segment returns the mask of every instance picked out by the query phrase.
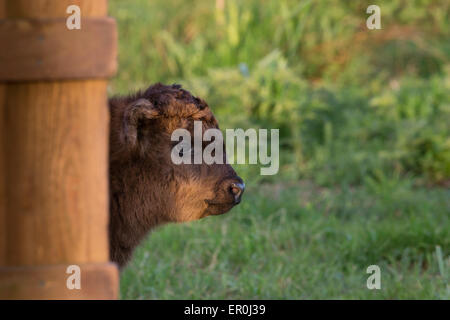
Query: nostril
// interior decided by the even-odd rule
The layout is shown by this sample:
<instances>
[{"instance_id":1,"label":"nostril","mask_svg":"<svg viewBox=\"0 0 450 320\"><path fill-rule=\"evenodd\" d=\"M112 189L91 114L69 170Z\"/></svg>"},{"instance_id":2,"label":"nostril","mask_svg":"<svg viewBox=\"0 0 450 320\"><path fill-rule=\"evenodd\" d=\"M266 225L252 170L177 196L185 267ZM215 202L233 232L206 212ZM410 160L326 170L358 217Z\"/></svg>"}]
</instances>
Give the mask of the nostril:
<instances>
[{"instance_id":1,"label":"nostril","mask_svg":"<svg viewBox=\"0 0 450 320\"><path fill-rule=\"evenodd\" d=\"M236 203L239 203L240 201L241 196L245 189L245 185L242 183L232 183L230 187L230 191L234 197Z\"/></svg>"},{"instance_id":2,"label":"nostril","mask_svg":"<svg viewBox=\"0 0 450 320\"><path fill-rule=\"evenodd\" d=\"M241 189L237 186L233 185L231 187L231 193L234 195L239 195L241 193Z\"/></svg>"}]
</instances>

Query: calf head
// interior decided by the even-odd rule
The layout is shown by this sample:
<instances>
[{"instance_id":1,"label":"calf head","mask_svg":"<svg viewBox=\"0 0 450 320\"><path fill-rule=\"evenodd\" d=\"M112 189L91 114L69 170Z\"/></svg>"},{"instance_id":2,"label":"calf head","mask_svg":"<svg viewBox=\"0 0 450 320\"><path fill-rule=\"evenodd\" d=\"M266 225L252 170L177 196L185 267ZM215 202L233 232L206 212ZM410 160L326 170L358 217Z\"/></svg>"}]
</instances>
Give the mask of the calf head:
<instances>
[{"instance_id":1,"label":"calf head","mask_svg":"<svg viewBox=\"0 0 450 320\"><path fill-rule=\"evenodd\" d=\"M181 222L194 220L213 215L223 214L239 203L244 189L243 181L226 161L225 151L223 164L175 164L172 160L171 154L177 142L170 139L175 129L186 129L194 137L194 121L200 121L204 132L208 129L218 129L218 124L207 104L177 85L168 86L157 84L132 96L114 98L110 100L111 123L110 138L110 192L111 206L110 235L111 259L122 266L129 260L132 252L149 230L158 225L169 222Z\"/></svg>"}]
</instances>

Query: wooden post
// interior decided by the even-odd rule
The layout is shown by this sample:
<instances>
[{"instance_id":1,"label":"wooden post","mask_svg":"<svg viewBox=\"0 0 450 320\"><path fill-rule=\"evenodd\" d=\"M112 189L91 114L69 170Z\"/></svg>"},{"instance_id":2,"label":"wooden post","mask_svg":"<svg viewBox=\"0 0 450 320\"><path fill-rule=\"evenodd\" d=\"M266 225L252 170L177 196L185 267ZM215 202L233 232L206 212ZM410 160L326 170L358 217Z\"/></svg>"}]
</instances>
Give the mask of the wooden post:
<instances>
[{"instance_id":1,"label":"wooden post","mask_svg":"<svg viewBox=\"0 0 450 320\"><path fill-rule=\"evenodd\" d=\"M116 31L114 21L107 17L107 0L0 0L0 41L2 48L0 58L0 299L113 299L118 297L118 274L116 266L109 262L107 225L108 221L108 179L107 172L108 142L107 77L115 73ZM66 26L67 7L74 4L81 8L81 30L68 30ZM67 280L71 275L66 272L69 265L79 265L81 273L81 289L68 289Z\"/></svg>"}]
</instances>

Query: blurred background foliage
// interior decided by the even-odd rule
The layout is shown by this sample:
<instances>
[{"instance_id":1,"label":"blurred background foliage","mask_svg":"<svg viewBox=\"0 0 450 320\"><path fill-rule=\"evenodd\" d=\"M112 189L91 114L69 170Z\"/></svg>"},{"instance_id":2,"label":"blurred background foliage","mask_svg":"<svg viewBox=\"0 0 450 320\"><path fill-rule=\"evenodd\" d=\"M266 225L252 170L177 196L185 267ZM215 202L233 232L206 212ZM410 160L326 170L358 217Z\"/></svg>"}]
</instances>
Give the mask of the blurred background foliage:
<instances>
[{"instance_id":1,"label":"blurred background foliage","mask_svg":"<svg viewBox=\"0 0 450 320\"><path fill-rule=\"evenodd\" d=\"M279 128L281 137L281 176L290 179L309 178L322 185L347 183L360 184L364 179L401 174L417 177L419 183L448 184L450 177L450 35L449 2L429 0L405 1L380 1L382 30L368 30L366 26L368 1L254 1L219 0L215 1L147 0L122 1L112 0L110 6L114 16L118 20L120 41L119 72L111 88L113 93L126 93L130 90L143 88L154 82L180 83L208 102L220 120L221 128L248 127ZM240 168L247 179L257 176L259 169L247 166Z\"/></svg>"},{"instance_id":2,"label":"blurred background foliage","mask_svg":"<svg viewBox=\"0 0 450 320\"><path fill-rule=\"evenodd\" d=\"M291 299L338 298L367 299L450 299L450 6L450 1L437 0L350 1L344 0L241 0L110 0L110 14L117 19L119 34L119 72L110 84L110 94L126 94L157 82L179 83L208 102L219 121L221 128L280 128L280 172L274 176L260 176L259 165L236 165L237 172L246 180L247 188L242 203L226 215L182 225L168 225L154 233L139 249L132 264L121 274L121 293L123 298L180 299ZM382 290L367 290L365 269L372 263L382 268ZM381 7L381 30L368 30L366 9L371 3Z\"/></svg>"}]
</instances>

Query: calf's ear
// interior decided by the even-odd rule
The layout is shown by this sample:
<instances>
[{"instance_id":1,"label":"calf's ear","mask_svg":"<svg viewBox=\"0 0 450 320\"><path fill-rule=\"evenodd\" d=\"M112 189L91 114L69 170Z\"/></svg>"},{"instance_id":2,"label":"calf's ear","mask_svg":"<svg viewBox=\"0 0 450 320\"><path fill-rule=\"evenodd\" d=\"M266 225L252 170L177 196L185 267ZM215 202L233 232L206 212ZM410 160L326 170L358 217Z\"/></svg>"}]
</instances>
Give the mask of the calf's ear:
<instances>
[{"instance_id":1,"label":"calf's ear","mask_svg":"<svg viewBox=\"0 0 450 320\"><path fill-rule=\"evenodd\" d=\"M160 117L160 113L149 100L142 98L129 104L125 109L123 120L123 132L125 143L133 147L137 145L138 143L139 132L141 124L146 120L155 119Z\"/></svg>"}]
</instances>

